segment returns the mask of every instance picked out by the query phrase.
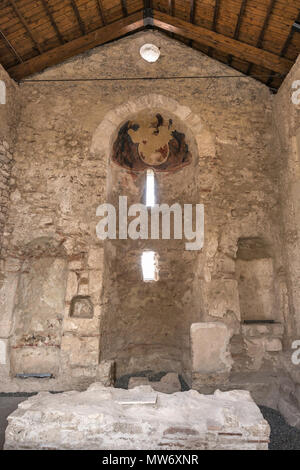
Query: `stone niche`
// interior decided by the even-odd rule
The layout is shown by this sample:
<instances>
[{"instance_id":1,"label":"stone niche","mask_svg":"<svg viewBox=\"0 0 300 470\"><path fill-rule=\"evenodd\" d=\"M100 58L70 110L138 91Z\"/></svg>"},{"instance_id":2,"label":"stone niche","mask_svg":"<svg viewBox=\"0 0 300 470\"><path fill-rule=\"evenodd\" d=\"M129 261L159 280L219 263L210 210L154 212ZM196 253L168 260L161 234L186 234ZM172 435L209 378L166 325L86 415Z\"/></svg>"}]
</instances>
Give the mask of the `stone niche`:
<instances>
[{"instance_id":1,"label":"stone niche","mask_svg":"<svg viewBox=\"0 0 300 470\"><path fill-rule=\"evenodd\" d=\"M12 375L21 374L57 374L60 360L59 356L61 337L61 326L63 317L65 292L67 275L67 264L64 251L50 239L43 237L33 242L27 246L25 252L26 258L22 266L17 287L14 311L14 329L11 342L11 371Z\"/></svg>"},{"instance_id":2,"label":"stone niche","mask_svg":"<svg viewBox=\"0 0 300 470\"><path fill-rule=\"evenodd\" d=\"M282 312L284 308L282 304L282 282L284 285L284 276L279 273L277 277L274 268L274 260L270 245L260 237L239 238L238 245L236 267L239 295L241 318L241 336L235 336L232 342L232 353L235 363L232 369L241 371L250 370L260 370L266 362L275 361L274 353L282 352L282 342L284 331Z\"/></svg>"},{"instance_id":3,"label":"stone niche","mask_svg":"<svg viewBox=\"0 0 300 470\"><path fill-rule=\"evenodd\" d=\"M93 318L93 305L89 296L81 296L79 295L72 298L70 306L70 317L77 318L86 318L90 319Z\"/></svg>"},{"instance_id":4,"label":"stone niche","mask_svg":"<svg viewBox=\"0 0 300 470\"><path fill-rule=\"evenodd\" d=\"M240 306L241 316L242 322L273 322L279 319L276 312L275 297L275 289L274 268L269 246L259 237L241 238L238 242L238 246L236 268L238 283Z\"/></svg>"},{"instance_id":5,"label":"stone niche","mask_svg":"<svg viewBox=\"0 0 300 470\"><path fill-rule=\"evenodd\" d=\"M129 374L150 371L154 373L171 372L182 374L190 368L190 325L199 319L199 295L195 303L193 295L193 287L194 273L197 269L198 252L185 250L185 240L162 240L160 232L160 239L118 240L105 240L105 257L103 315L101 320L100 361L116 361L116 379ZM115 128L110 149L110 160L108 168L107 202L118 208L119 196L128 196L128 206L144 202L146 175L148 167L154 171L156 204L171 204L176 202L183 206L187 201L194 204L199 202L197 186L195 182L198 174L199 156L195 137L186 123L168 109L168 98L164 109L164 97L160 97L158 102L150 96L146 98L149 104L152 98L154 106L129 115ZM141 261L143 253L150 250L154 252L158 263L159 279L148 282L143 281ZM109 117L115 121L119 116ZM129 218L128 225L133 218Z\"/></svg>"}]
</instances>

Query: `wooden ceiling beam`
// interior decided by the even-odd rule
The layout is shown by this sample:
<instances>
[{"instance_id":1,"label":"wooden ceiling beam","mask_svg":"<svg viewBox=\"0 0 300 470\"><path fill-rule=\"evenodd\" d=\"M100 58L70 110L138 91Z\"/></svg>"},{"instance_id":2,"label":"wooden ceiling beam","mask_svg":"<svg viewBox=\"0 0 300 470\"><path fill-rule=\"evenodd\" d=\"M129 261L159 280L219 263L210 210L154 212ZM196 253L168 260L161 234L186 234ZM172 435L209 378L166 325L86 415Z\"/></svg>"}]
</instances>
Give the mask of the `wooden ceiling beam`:
<instances>
[{"instance_id":1,"label":"wooden ceiling beam","mask_svg":"<svg viewBox=\"0 0 300 470\"><path fill-rule=\"evenodd\" d=\"M250 62L282 74L286 74L290 69L293 64L293 61L261 49L215 32L174 17L158 11L154 9L154 26L162 30L173 33L209 46L216 48L225 53L234 55L240 59Z\"/></svg>"},{"instance_id":2,"label":"wooden ceiling beam","mask_svg":"<svg viewBox=\"0 0 300 470\"><path fill-rule=\"evenodd\" d=\"M174 0L168 0L168 4L169 14L172 16L174 16Z\"/></svg>"},{"instance_id":3,"label":"wooden ceiling beam","mask_svg":"<svg viewBox=\"0 0 300 470\"><path fill-rule=\"evenodd\" d=\"M213 19L212 30L215 31L216 31L216 27L219 14L220 6L220 0L215 0L214 12ZM211 47L209 47L208 51L208 55L211 56L212 56L213 52L213 48Z\"/></svg>"},{"instance_id":4,"label":"wooden ceiling beam","mask_svg":"<svg viewBox=\"0 0 300 470\"><path fill-rule=\"evenodd\" d=\"M190 0L190 23L194 24L195 20L195 0ZM193 45L193 41L191 39L189 42L190 47L191 46Z\"/></svg>"},{"instance_id":5,"label":"wooden ceiling beam","mask_svg":"<svg viewBox=\"0 0 300 470\"><path fill-rule=\"evenodd\" d=\"M190 0L190 21L193 25L195 21L195 0Z\"/></svg>"},{"instance_id":6,"label":"wooden ceiling beam","mask_svg":"<svg viewBox=\"0 0 300 470\"><path fill-rule=\"evenodd\" d=\"M20 63L24 62L23 61L23 60L16 50L12 45L11 43L3 32L0 29L0 35L2 38L8 49L12 54L18 61Z\"/></svg>"},{"instance_id":7,"label":"wooden ceiling beam","mask_svg":"<svg viewBox=\"0 0 300 470\"><path fill-rule=\"evenodd\" d=\"M29 27L27 22L20 11L17 5L16 4L15 0L9 0L9 2L15 13L16 14L26 30L32 41L38 50L41 55L43 52L42 48L38 41L35 38L32 32Z\"/></svg>"},{"instance_id":8,"label":"wooden ceiling beam","mask_svg":"<svg viewBox=\"0 0 300 470\"><path fill-rule=\"evenodd\" d=\"M244 13L246 8L247 2L247 0L242 0L242 1L238 17L234 33L233 37L234 39L238 39L240 29ZM233 59L233 55L229 55L228 60L228 65L231 65Z\"/></svg>"},{"instance_id":9,"label":"wooden ceiling beam","mask_svg":"<svg viewBox=\"0 0 300 470\"><path fill-rule=\"evenodd\" d=\"M85 26L80 14L75 0L70 0L71 5L75 16L82 34L85 35Z\"/></svg>"},{"instance_id":10,"label":"wooden ceiling beam","mask_svg":"<svg viewBox=\"0 0 300 470\"><path fill-rule=\"evenodd\" d=\"M45 11L47 15L48 16L52 26L61 44L65 44L63 43L65 42L60 32L52 14L49 8L49 6L47 2L47 0L41 0L42 3Z\"/></svg>"},{"instance_id":11,"label":"wooden ceiling beam","mask_svg":"<svg viewBox=\"0 0 300 470\"><path fill-rule=\"evenodd\" d=\"M101 20L104 26L107 24L103 7L102 2L101 0L96 0L98 9L99 10L99 14L101 18Z\"/></svg>"},{"instance_id":12,"label":"wooden ceiling beam","mask_svg":"<svg viewBox=\"0 0 300 470\"><path fill-rule=\"evenodd\" d=\"M262 44L265 32L268 26L271 15L275 4L276 0L270 0L266 14L262 28L260 32L259 37L256 44L256 47L261 48L262 48ZM252 70L253 65L254 64L250 63L247 72L247 74L250 75Z\"/></svg>"},{"instance_id":13,"label":"wooden ceiling beam","mask_svg":"<svg viewBox=\"0 0 300 470\"><path fill-rule=\"evenodd\" d=\"M78 54L86 51L105 43L119 38L130 32L135 31L143 27L143 12L140 11L112 23L71 41L57 47L15 66L9 68L8 72L14 79L19 80L29 75L39 72L48 67L59 63Z\"/></svg>"},{"instance_id":14,"label":"wooden ceiling beam","mask_svg":"<svg viewBox=\"0 0 300 470\"><path fill-rule=\"evenodd\" d=\"M121 4L123 16L126 17L128 16L128 13L126 0L121 0Z\"/></svg>"}]
</instances>

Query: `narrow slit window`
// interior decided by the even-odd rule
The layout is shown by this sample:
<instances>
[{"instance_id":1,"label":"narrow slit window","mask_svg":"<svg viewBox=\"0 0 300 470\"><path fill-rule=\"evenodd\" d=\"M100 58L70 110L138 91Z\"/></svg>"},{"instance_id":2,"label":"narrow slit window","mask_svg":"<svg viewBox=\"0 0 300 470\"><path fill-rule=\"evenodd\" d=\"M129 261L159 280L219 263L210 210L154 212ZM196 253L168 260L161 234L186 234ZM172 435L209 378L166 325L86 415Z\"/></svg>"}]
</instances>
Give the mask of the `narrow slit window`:
<instances>
[{"instance_id":1,"label":"narrow slit window","mask_svg":"<svg viewBox=\"0 0 300 470\"><path fill-rule=\"evenodd\" d=\"M151 251L145 251L144 253L143 251L141 262L142 266L143 280L146 281L156 281L158 276L157 269L156 255L155 252Z\"/></svg>"},{"instance_id":2,"label":"narrow slit window","mask_svg":"<svg viewBox=\"0 0 300 470\"><path fill-rule=\"evenodd\" d=\"M146 181L146 206L149 207L153 207L155 204L155 183L154 172L151 168L147 170Z\"/></svg>"}]
</instances>

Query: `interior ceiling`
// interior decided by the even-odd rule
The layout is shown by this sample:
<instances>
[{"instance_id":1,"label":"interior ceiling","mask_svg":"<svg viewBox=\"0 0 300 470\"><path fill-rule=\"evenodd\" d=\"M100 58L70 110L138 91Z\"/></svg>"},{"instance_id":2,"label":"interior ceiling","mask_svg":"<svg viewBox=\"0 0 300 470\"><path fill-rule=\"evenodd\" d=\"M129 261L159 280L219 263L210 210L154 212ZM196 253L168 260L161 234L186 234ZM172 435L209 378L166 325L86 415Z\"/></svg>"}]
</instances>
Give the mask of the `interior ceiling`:
<instances>
[{"instance_id":1,"label":"interior ceiling","mask_svg":"<svg viewBox=\"0 0 300 470\"><path fill-rule=\"evenodd\" d=\"M155 28L216 59L277 89L292 66L300 52L300 0L105 0L0 0L0 60L3 66L14 79L19 80L96 46L145 28Z\"/></svg>"}]
</instances>

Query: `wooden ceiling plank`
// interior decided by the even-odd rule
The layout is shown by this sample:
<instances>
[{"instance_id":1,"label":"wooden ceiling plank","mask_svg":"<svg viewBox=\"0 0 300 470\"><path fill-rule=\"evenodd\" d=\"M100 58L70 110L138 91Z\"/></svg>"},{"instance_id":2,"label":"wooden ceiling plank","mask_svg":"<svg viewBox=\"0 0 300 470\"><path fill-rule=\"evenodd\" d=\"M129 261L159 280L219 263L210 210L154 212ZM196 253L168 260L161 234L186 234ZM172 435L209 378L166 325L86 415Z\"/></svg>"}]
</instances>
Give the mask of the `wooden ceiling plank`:
<instances>
[{"instance_id":1,"label":"wooden ceiling plank","mask_svg":"<svg viewBox=\"0 0 300 470\"><path fill-rule=\"evenodd\" d=\"M96 0L98 9L99 10L99 14L101 18L101 20L104 26L107 24L104 11L102 3L102 0Z\"/></svg>"},{"instance_id":2,"label":"wooden ceiling plank","mask_svg":"<svg viewBox=\"0 0 300 470\"><path fill-rule=\"evenodd\" d=\"M187 22L155 10L154 11L154 26L158 28L199 42L203 44L217 48L221 51L238 57L242 60L248 61L264 67L270 70L284 74L288 72L292 66L293 62L288 59L281 57L267 51L257 48L253 46L204 28L191 24Z\"/></svg>"},{"instance_id":3,"label":"wooden ceiling plank","mask_svg":"<svg viewBox=\"0 0 300 470\"><path fill-rule=\"evenodd\" d=\"M294 32L294 28L292 27L291 26L290 31L284 45L280 53L281 58L282 57L284 56L289 45L293 36ZM271 87L274 76L274 73L271 73L268 79L267 84L269 87L270 85ZM300 12L299 10L296 20L295 18L295 22L300 21Z\"/></svg>"},{"instance_id":4,"label":"wooden ceiling plank","mask_svg":"<svg viewBox=\"0 0 300 470\"><path fill-rule=\"evenodd\" d=\"M287 50L292 38L295 31L293 27L293 25L290 29L288 36L282 49L280 55L283 56L284 56ZM298 15L294 22L300 22L300 9Z\"/></svg>"},{"instance_id":5,"label":"wooden ceiling plank","mask_svg":"<svg viewBox=\"0 0 300 470\"><path fill-rule=\"evenodd\" d=\"M73 10L79 26L80 30L83 35L85 35L86 31L85 30L85 26L80 14L75 0L70 0L71 4Z\"/></svg>"},{"instance_id":6,"label":"wooden ceiling plank","mask_svg":"<svg viewBox=\"0 0 300 470\"><path fill-rule=\"evenodd\" d=\"M15 58L16 57L19 63L22 63L23 61L21 57L15 49L11 43L2 31L0 29L0 35L2 38L8 49L12 54Z\"/></svg>"},{"instance_id":7,"label":"wooden ceiling plank","mask_svg":"<svg viewBox=\"0 0 300 470\"><path fill-rule=\"evenodd\" d=\"M275 5L276 0L270 0L262 28L261 29L258 40L257 39L256 47L261 48L262 48L262 44L265 32L268 26L272 11ZM252 70L253 65L254 64L250 63L247 72L247 74L250 75Z\"/></svg>"},{"instance_id":8,"label":"wooden ceiling plank","mask_svg":"<svg viewBox=\"0 0 300 470\"><path fill-rule=\"evenodd\" d=\"M38 41L36 40L31 31L27 23L27 22L20 11L17 5L16 4L15 0L9 0L9 2L13 9L15 13L16 14L26 30L32 41L34 43L38 50L41 55L43 52L42 48Z\"/></svg>"},{"instance_id":9,"label":"wooden ceiling plank","mask_svg":"<svg viewBox=\"0 0 300 470\"><path fill-rule=\"evenodd\" d=\"M55 15L55 20L58 27L61 32L63 32L63 36L66 43L67 42L78 37L79 33L78 30L77 21L75 20L73 11L71 6L68 0L66 0L68 8L68 15L61 14L57 17L57 10L53 10L53 15ZM35 25L35 29L31 24L31 28L33 31L37 30L40 36L44 38L44 35L47 35L47 39L44 39L43 44L44 52L49 48L46 48L47 41L54 39L58 40L55 33L53 33L53 28L49 24L49 20L45 15L45 22L41 23ZM101 22L98 16L97 6L93 0L89 0L86 5L92 4L94 6L93 15L94 20L95 18L94 24L92 30L97 29L101 26ZM10 33L8 36L6 29L5 32L12 42L12 39L16 44L16 41L20 41L25 44L24 38L24 27L21 36L19 32L14 33ZM30 38L27 39L26 44L30 41ZM23 57L21 48L20 52ZM50 38L49 35L50 31L51 33ZM87 31L90 32L91 28ZM61 13L61 9L58 10ZM53 47L55 47L59 44L57 44Z\"/></svg>"},{"instance_id":10,"label":"wooden ceiling plank","mask_svg":"<svg viewBox=\"0 0 300 470\"><path fill-rule=\"evenodd\" d=\"M123 16L126 17L128 16L128 13L126 0L121 0L121 4Z\"/></svg>"},{"instance_id":11,"label":"wooden ceiling plank","mask_svg":"<svg viewBox=\"0 0 300 470\"><path fill-rule=\"evenodd\" d=\"M61 44L64 44L65 41L64 41L63 37L60 32L58 27L50 10L47 0L41 0L42 3L46 13L49 18L50 21L52 26L55 31L58 38Z\"/></svg>"},{"instance_id":12,"label":"wooden ceiling plank","mask_svg":"<svg viewBox=\"0 0 300 470\"><path fill-rule=\"evenodd\" d=\"M247 3L247 0L242 0L242 1L238 17L234 33L233 37L234 39L238 39L240 29ZM232 62L233 56L231 55L229 55L228 60L228 65L230 66Z\"/></svg>"},{"instance_id":13,"label":"wooden ceiling plank","mask_svg":"<svg viewBox=\"0 0 300 470\"><path fill-rule=\"evenodd\" d=\"M143 27L143 12L138 12L99 29L59 46L29 60L23 63L8 69L8 73L14 78L18 80L30 75L41 71L47 67L57 64L75 55L86 51L112 40L120 38L126 34L137 30Z\"/></svg>"}]
</instances>

